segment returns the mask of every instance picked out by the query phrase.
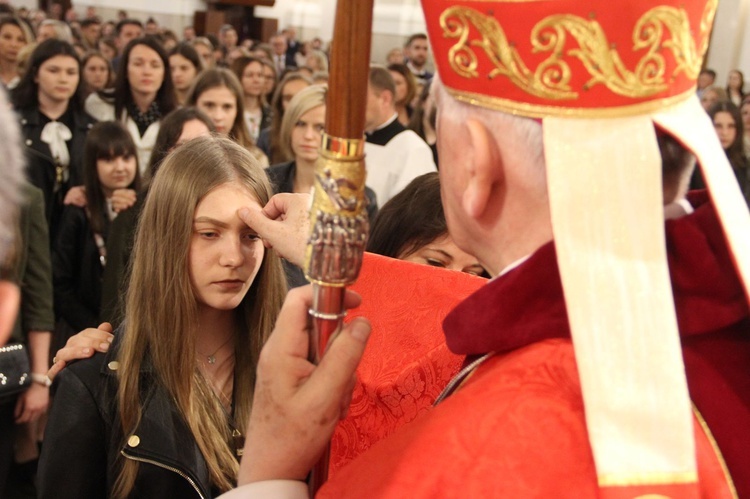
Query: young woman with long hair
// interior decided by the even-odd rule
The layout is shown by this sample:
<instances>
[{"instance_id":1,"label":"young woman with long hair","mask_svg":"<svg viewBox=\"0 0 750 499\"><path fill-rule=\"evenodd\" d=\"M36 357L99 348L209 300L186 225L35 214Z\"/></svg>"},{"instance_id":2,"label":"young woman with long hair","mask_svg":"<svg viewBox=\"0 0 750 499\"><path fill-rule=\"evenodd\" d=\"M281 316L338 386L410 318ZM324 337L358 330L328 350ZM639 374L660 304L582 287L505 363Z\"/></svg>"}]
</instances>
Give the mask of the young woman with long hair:
<instances>
[{"instance_id":1,"label":"young woman with long hair","mask_svg":"<svg viewBox=\"0 0 750 499\"><path fill-rule=\"evenodd\" d=\"M108 264L105 268L102 280L102 298L101 319L118 326L121 321L124 291L127 287L126 271L130 258L137 223L148 193L148 185L155 175L163 160L177 147L195 138L211 135L216 131L209 117L193 107L182 107L167 115L162 122L144 179L145 186L134 205L119 216L112 222L107 243Z\"/></svg>"},{"instance_id":2,"label":"young woman with long hair","mask_svg":"<svg viewBox=\"0 0 750 499\"><path fill-rule=\"evenodd\" d=\"M257 141L260 131L270 125L271 117L271 111L270 106L266 103L264 93L264 85L265 81L263 73L263 64L261 60L252 57L244 56L236 59L232 64L231 69L241 83L244 96L244 116L247 127L254 141Z\"/></svg>"},{"instance_id":3,"label":"young woman with long hair","mask_svg":"<svg viewBox=\"0 0 750 499\"><path fill-rule=\"evenodd\" d=\"M241 85L239 81L232 71L224 68L215 68L204 71L197 79L190 93L187 98L186 105L196 107L208 115L212 120L217 132L222 135L227 136L248 150L264 167L268 167L268 159L265 155L256 145L249 132L244 119L244 98Z\"/></svg>"},{"instance_id":4,"label":"young woman with long hair","mask_svg":"<svg viewBox=\"0 0 750 499\"><path fill-rule=\"evenodd\" d=\"M301 90L313 84L311 79L297 72L286 74L277 87L271 102L272 116L270 126L261 131L258 141L258 145L268 157L270 162L277 163L291 159L284 156L280 142L281 124L285 110L292 98Z\"/></svg>"},{"instance_id":5,"label":"young woman with long hair","mask_svg":"<svg viewBox=\"0 0 750 499\"><path fill-rule=\"evenodd\" d=\"M748 161L744 154L744 148L743 143L744 131L743 122L739 108L730 102L726 101L717 104L709 110L709 115L713 122L719 140L724 150L746 198L750 200L750 189L748 173Z\"/></svg>"},{"instance_id":6,"label":"young woman with long hair","mask_svg":"<svg viewBox=\"0 0 750 499\"><path fill-rule=\"evenodd\" d=\"M387 68L394 80L396 91L394 101L399 122L405 126L408 126L413 112L412 103L416 95L416 89L417 85L416 80L410 69L405 64L390 64Z\"/></svg>"},{"instance_id":7,"label":"young woman with long hair","mask_svg":"<svg viewBox=\"0 0 750 499\"><path fill-rule=\"evenodd\" d=\"M82 168L86 135L96 121L83 110L81 66L75 50L69 43L54 38L41 43L30 56L27 72L12 93L12 102L19 116L27 155L27 177L32 184L41 189L44 195L46 215L50 231L50 240L54 241L66 197L71 198L76 191L82 197L83 172Z\"/></svg>"},{"instance_id":8,"label":"young woman with long hair","mask_svg":"<svg viewBox=\"0 0 750 499\"><path fill-rule=\"evenodd\" d=\"M740 109L743 125L744 135L743 139L744 153L746 158L750 161L750 96L745 96L742 103Z\"/></svg>"},{"instance_id":9,"label":"young woman with long hair","mask_svg":"<svg viewBox=\"0 0 750 499\"><path fill-rule=\"evenodd\" d=\"M118 190L125 189L138 191L140 184L135 144L127 131L120 123L111 121L99 123L92 128L86 139L83 165L86 202L86 207L67 206L62 214L59 231L53 243L52 259L55 306L58 317L66 322L69 327L58 327L54 341L55 345L63 345L71 332L98 325L100 321L101 291L101 281L107 259L106 246L110 223L118 214L113 205L113 197Z\"/></svg>"},{"instance_id":10,"label":"young woman with long hair","mask_svg":"<svg viewBox=\"0 0 750 499\"><path fill-rule=\"evenodd\" d=\"M745 96L744 85L744 75L739 69L734 69L729 72L727 82L726 90L728 99L736 106L740 106Z\"/></svg>"},{"instance_id":11,"label":"young woman with long hair","mask_svg":"<svg viewBox=\"0 0 750 499\"><path fill-rule=\"evenodd\" d=\"M744 133L743 122L739 108L729 101L723 101L715 104L708 110L708 115L713 123L718 138L730 164L748 204L750 205L750 187L748 175L748 163L744 153L743 139ZM691 180L691 189L705 189L705 184L700 169L696 167Z\"/></svg>"},{"instance_id":12,"label":"young woman with long hair","mask_svg":"<svg viewBox=\"0 0 750 499\"><path fill-rule=\"evenodd\" d=\"M120 59L113 90L91 94L86 101L86 110L99 121L121 121L131 134L138 150L139 164L142 169L147 165L158 132L161 119L177 107L168 58L160 43L152 37L132 39L126 46Z\"/></svg>"},{"instance_id":13,"label":"young woman with long hair","mask_svg":"<svg viewBox=\"0 0 750 499\"><path fill-rule=\"evenodd\" d=\"M191 87L197 76L204 68L204 63L201 57L194 47L189 42L183 42L176 45L169 53L169 63L178 104L183 106Z\"/></svg>"},{"instance_id":14,"label":"young woman with long hair","mask_svg":"<svg viewBox=\"0 0 750 499\"><path fill-rule=\"evenodd\" d=\"M140 219L133 253L132 270L127 296L126 319L108 354L73 364L59 375L59 384L48 424L39 468L38 489L39 498L212 497L233 487L237 476L239 455L252 403L256 366L261 346L270 333L281 306L286 287L279 259L238 216L239 208L250 205L264 206L272 193L265 174L246 149L225 138L198 138L176 149L163 163L153 182Z\"/></svg>"}]
</instances>

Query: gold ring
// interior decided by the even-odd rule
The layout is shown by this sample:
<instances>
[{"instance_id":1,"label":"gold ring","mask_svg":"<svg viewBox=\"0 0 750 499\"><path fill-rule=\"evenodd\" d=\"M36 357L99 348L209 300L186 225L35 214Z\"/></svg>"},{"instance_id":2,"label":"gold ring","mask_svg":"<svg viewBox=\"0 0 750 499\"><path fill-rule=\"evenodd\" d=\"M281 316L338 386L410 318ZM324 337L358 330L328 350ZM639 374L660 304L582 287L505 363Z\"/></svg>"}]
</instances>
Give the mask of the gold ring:
<instances>
[{"instance_id":1,"label":"gold ring","mask_svg":"<svg viewBox=\"0 0 750 499\"><path fill-rule=\"evenodd\" d=\"M56 356L54 357L53 358L52 360L54 365L55 364L57 363L57 357Z\"/></svg>"}]
</instances>

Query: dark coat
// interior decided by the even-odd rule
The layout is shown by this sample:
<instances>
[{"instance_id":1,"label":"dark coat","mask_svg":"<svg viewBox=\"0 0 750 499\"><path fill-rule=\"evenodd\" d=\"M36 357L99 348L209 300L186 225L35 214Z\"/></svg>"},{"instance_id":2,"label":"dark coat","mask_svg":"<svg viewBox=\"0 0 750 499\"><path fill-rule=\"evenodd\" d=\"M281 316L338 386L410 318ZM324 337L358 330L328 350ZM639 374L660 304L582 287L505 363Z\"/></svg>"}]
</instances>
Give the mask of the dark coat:
<instances>
[{"instance_id":1,"label":"dark coat","mask_svg":"<svg viewBox=\"0 0 750 499\"><path fill-rule=\"evenodd\" d=\"M73 206L66 206L63 211L57 236L53 244L52 261L55 311L58 317L64 319L76 332L89 327L96 327L99 323L103 269L100 259L100 254L93 235L88 218L84 209ZM101 235L106 239L106 233Z\"/></svg>"},{"instance_id":2,"label":"dark coat","mask_svg":"<svg viewBox=\"0 0 750 499\"><path fill-rule=\"evenodd\" d=\"M60 373L53 386L55 395L48 421L38 469L38 498L71 499L93 499L110 497L123 458L140 461L134 488L129 497L134 498L209 498L219 494L211 488L206 463L189 429L164 388L158 382L148 362L142 367L141 382L143 406L141 419L136 430L123 437L117 408L116 339L107 355L98 353L92 358L74 363Z\"/></svg>"},{"instance_id":3,"label":"dark coat","mask_svg":"<svg viewBox=\"0 0 750 499\"><path fill-rule=\"evenodd\" d=\"M60 119L69 125L73 137L67 143L70 156L69 170L70 174L68 181L61 185L59 190L55 193L56 177L56 168L48 144L41 140L41 133L46 123L38 109L35 107L18 110L22 133L25 145L27 162L27 177L32 184L42 190L45 202L45 211L50 232L50 240L54 242L62 209L63 198L71 186L83 185L83 164L84 146L87 133L96 121L83 110L70 110Z\"/></svg>"},{"instance_id":4,"label":"dark coat","mask_svg":"<svg viewBox=\"0 0 750 499\"><path fill-rule=\"evenodd\" d=\"M128 265L131 257L138 220L144 205L147 192L139 193L135 205L120 213L110 224L106 241L107 255L107 264L103 272L100 317L102 321L110 322L116 329L123 319L124 305L124 299L127 289Z\"/></svg>"}]
</instances>

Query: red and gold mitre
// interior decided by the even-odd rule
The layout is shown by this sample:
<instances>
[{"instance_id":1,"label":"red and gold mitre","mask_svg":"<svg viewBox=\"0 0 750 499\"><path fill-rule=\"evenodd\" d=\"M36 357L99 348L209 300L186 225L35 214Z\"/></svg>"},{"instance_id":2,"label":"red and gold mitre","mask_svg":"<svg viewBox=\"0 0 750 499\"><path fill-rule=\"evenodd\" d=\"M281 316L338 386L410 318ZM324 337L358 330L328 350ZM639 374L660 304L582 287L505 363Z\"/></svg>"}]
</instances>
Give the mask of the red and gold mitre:
<instances>
[{"instance_id":1,"label":"red and gold mitre","mask_svg":"<svg viewBox=\"0 0 750 499\"><path fill-rule=\"evenodd\" d=\"M655 129L668 132L694 153L700 165L748 295L750 275L750 213L711 122L695 95L695 84L708 44L718 0L505 0L422 0L430 41L441 84L456 99L470 105L541 120L551 220L584 401L589 441L595 460L601 497L699 497L692 410L687 388L666 255L661 160Z\"/></svg>"},{"instance_id":2,"label":"red and gold mitre","mask_svg":"<svg viewBox=\"0 0 750 499\"><path fill-rule=\"evenodd\" d=\"M574 116L597 117L639 114L692 96L708 42L717 2L666 0L658 3L643 0L614 2L567 0L536 1L424 0L425 15L436 64L444 86L458 99L478 105L525 116Z\"/></svg>"}]
</instances>

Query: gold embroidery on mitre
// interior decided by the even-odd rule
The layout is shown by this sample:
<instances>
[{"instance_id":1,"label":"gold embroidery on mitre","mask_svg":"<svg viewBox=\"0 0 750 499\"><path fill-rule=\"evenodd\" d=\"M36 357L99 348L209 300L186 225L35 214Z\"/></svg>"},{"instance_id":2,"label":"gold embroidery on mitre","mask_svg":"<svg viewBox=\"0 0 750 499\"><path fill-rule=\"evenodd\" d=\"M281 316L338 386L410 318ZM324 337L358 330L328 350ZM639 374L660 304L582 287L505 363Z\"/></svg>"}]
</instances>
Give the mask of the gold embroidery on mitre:
<instances>
[{"instance_id":1,"label":"gold embroidery on mitre","mask_svg":"<svg viewBox=\"0 0 750 499\"><path fill-rule=\"evenodd\" d=\"M543 61L533 70L528 67L514 44L509 41L499 22L493 17L467 7L450 7L441 14L440 23L444 37L459 39L449 50L448 61L451 69L464 78L476 78L480 76L478 55L473 48L481 48L494 67L486 75L491 79L501 75L529 94L546 99L577 99L581 92L601 83L614 93L631 98L644 98L665 91L672 80L681 73L694 80L699 72L718 0L710 0L706 6L700 25L701 45L696 48L685 9L663 6L652 8L637 21L633 34L633 51L648 49L632 71L625 66L615 46L609 42L602 27L594 18L588 19L568 14L548 16L535 25L531 34L532 53L550 53L549 57ZM568 61L572 58L581 62L591 78L578 90L570 86L572 71ZM666 63L663 53L670 51L676 63L670 75L665 74ZM578 42L575 48L565 49L569 37ZM470 39L473 27L482 39Z\"/></svg>"}]
</instances>

